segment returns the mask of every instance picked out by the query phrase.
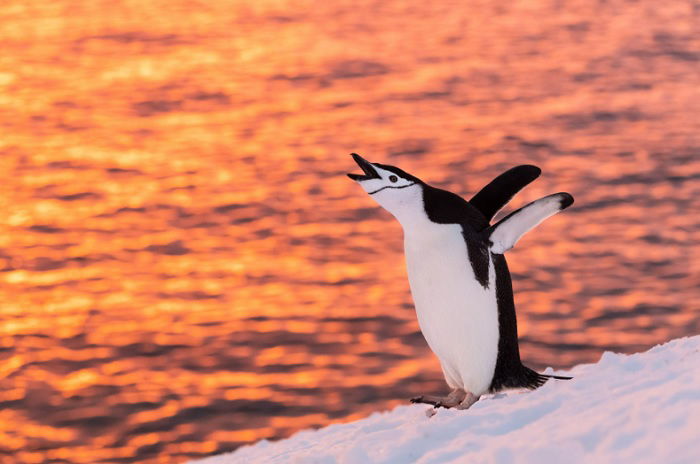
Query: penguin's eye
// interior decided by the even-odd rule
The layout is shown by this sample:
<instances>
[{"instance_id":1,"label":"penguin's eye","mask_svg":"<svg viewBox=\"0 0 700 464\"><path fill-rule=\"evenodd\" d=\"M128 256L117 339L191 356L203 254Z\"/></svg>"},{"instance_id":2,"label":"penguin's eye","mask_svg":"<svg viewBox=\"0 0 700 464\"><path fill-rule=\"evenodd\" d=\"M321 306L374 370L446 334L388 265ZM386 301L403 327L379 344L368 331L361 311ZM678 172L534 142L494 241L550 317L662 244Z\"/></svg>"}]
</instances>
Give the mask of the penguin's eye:
<instances>
[{"instance_id":1,"label":"penguin's eye","mask_svg":"<svg viewBox=\"0 0 700 464\"><path fill-rule=\"evenodd\" d=\"M389 176L389 180L393 183L397 182L398 178L396 177L398 176L393 175Z\"/></svg>"}]
</instances>

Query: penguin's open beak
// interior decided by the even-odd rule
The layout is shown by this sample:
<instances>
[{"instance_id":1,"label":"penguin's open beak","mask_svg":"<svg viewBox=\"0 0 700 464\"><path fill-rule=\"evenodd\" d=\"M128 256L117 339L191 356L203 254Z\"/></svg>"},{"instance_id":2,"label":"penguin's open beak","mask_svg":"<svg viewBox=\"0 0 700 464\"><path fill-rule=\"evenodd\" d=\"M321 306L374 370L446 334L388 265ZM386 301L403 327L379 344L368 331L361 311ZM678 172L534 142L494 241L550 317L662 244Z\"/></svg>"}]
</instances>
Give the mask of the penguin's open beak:
<instances>
[{"instance_id":1,"label":"penguin's open beak","mask_svg":"<svg viewBox=\"0 0 700 464\"><path fill-rule=\"evenodd\" d=\"M363 171L365 175L353 174L347 174L350 179L357 181L363 181L371 179L377 179L381 178L370 162L369 162L356 153L352 153L351 155L355 161L360 167Z\"/></svg>"}]
</instances>

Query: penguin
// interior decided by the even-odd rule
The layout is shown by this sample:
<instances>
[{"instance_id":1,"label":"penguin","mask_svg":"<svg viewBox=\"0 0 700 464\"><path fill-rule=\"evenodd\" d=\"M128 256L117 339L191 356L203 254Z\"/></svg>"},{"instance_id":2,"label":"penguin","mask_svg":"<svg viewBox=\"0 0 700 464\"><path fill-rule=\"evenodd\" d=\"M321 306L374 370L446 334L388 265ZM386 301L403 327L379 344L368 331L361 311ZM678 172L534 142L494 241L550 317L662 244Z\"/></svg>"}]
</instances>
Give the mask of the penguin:
<instances>
[{"instance_id":1,"label":"penguin","mask_svg":"<svg viewBox=\"0 0 700 464\"><path fill-rule=\"evenodd\" d=\"M511 279L504 255L527 232L547 218L570 206L574 201L571 195L563 192L549 195L524 206L491 225L490 220L514 195L540 175L540 169L530 165L517 166L497 177L468 201L453 193L433 187L416 177L396 167L368 161L354 152L353 158L364 174L346 174L363 188L372 198L397 219L403 228L405 259L410 288L420 329L430 348L439 360L446 382L452 391L446 396L421 395L411 399L412 403L424 403L446 408L468 409L484 394L514 388L536 389L552 378L565 380L571 377L540 374L522 364L519 351L516 318Z\"/></svg>"}]
</instances>

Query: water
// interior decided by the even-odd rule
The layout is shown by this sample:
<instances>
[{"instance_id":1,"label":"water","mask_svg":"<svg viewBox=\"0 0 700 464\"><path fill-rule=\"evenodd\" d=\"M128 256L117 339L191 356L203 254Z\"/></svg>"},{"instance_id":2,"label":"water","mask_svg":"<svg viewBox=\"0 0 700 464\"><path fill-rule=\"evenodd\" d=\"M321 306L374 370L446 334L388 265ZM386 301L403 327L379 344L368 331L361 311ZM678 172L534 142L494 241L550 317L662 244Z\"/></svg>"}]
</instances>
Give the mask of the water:
<instances>
[{"instance_id":1,"label":"water","mask_svg":"<svg viewBox=\"0 0 700 464\"><path fill-rule=\"evenodd\" d=\"M571 191L577 203L526 236L508 255L516 293L523 358L534 368L563 367L597 360L604 350L635 352L666 340L700 332L700 117L700 27L700 9L691 1L521 2L507 7L496 1L404 3L395 1L241 2L152 1L36 2L8 0L0 11L0 208L0 450L3 462L180 462L266 438L280 438L304 428L354 419L404 403L412 395L446 389L438 365L417 329L404 269L400 226L343 174L358 170L347 154L355 150L371 160L397 165L433 184L469 196L505 169L530 162L543 168L543 176L514 199L513 207L557 191Z\"/></svg>"}]
</instances>

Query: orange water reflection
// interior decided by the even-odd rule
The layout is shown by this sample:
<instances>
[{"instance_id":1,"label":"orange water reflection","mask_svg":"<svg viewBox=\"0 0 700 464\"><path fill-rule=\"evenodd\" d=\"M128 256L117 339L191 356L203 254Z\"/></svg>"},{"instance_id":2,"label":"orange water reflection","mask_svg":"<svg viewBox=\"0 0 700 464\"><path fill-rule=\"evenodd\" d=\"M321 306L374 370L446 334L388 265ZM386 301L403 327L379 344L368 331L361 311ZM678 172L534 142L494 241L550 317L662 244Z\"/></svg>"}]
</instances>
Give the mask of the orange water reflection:
<instances>
[{"instance_id":1,"label":"orange water reflection","mask_svg":"<svg viewBox=\"0 0 700 464\"><path fill-rule=\"evenodd\" d=\"M543 2L521 2L506 8L499 2L405 4L401 2L155 1L30 2L7 0L0 11L0 210L0 459L4 462L172 462L228 450L259 439L286 436L299 429L358 418L403 402L411 395L445 388L438 366L418 332L404 275L400 227L342 174L353 167L348 152L399 165L440 186L468 195L512 164L535 163L545 175L518 197L515 206L561 189L574 193L578 203L531 234L510 253L525 359L535 367L563 367L596 360L603 349L634 351L668 339L700 331L700 136L699 34L690 2L568 2L565 9Z\"/></svg>"}]
</instances>

